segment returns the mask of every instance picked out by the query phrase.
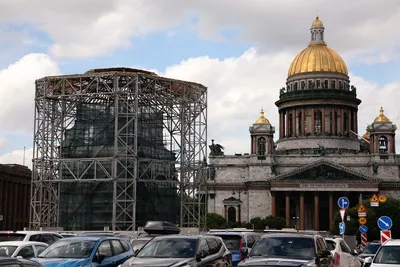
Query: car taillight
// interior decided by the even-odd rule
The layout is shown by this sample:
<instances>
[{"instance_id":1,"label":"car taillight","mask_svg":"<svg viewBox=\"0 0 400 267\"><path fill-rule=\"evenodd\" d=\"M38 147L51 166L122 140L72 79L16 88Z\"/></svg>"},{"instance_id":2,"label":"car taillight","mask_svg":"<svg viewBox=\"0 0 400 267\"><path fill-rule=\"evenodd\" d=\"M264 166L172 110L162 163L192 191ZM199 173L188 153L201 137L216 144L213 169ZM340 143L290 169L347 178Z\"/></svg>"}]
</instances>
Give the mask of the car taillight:
<instances>
[{"instance_id":1,"label":"car taillight","mask_svg":"<svg viewBox=\"0 0 400 267\"><path fill-rule=\"evenodd\" d=\"M339 267L340 265L340 256L336 251L334 255L335 266Z\"/></svg>"},{"instance_id":2,"label":"car taillight","mask_svg":"<svg viewBox=\"0 0 400 267\"><path fill-rule=\"evenodd\" d=\"M244 255L243 252L243 241L242 243L243 239L243 238L240 239L239 250L241 254L241 259L240 261L244 260L246 257L245 253Z\"/></svg>"}]
</instances>

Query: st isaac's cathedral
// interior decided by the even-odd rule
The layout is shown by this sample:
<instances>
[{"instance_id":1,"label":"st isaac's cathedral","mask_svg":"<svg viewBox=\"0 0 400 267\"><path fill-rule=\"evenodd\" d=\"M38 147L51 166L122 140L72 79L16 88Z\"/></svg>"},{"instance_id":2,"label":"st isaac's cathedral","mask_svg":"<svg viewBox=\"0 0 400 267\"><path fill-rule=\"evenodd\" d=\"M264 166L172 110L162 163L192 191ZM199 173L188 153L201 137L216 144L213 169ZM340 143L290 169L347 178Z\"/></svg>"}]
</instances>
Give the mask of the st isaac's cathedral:
<instances>
[{"instance_id":1,"label":"st isaac's cathedral","mask_svg":"<svg viewBox=\"0 0 400 267\"><path fill-rule=\"evenodd\" d=\"M377 109L377 116L363 133L358 134L358 107L362 101L357 98L356 86L351 85L346 64L337 52L327 46L324 40L324 26L317 16L311 27L311 43L297 55L289 67L286 88L282 88L276 104L279 114L279 132L261 112L260 117L249 127L251 148L249 154L239 155L224 155L219 146L212 143L210 158L210 179L208 183L208 212L220 214L230 222L247 222L255 217L280 216L286 219L286 225L294 226L298 229L330 230L334 216L338 209L337 199L344 196L349 198L351 207L370 197L375 193L381 193L400 199L399 155L395 152L395 135L396 127L384 113L383 107ZM279 135L278 141L274 142L274 133Z\"/></svg>"}]
</instances>

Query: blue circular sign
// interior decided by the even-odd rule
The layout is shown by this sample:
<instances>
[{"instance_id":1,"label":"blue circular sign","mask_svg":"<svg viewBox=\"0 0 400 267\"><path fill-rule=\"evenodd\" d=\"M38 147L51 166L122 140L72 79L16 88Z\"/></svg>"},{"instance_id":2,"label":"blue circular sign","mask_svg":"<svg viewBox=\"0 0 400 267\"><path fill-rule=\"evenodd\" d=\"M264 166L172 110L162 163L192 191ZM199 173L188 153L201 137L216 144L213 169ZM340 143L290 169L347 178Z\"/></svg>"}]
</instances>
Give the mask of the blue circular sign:
<instances>
[{"instance_id":1,"label":"blue circular sign","mask_svg":"<svg viewBox=\"0 0 400 267\"><path fill-rule=\"evenodd\" d=\"M349 198L344 197L340 197L338 200L338 206L342 209L346 209L348 208L350 203L348 199Z\"/></svg>"},{"instance_id":2,"label":"blue circular sign","mask_svg":"<svg viewBox=\"0 0 400 267\"><path fill-rule=\"evenodd\" d=\"M381 216L378 220L377 225L378 223L378 227L382 230L388 230L392 227L393 223L390 217L386 216Z\"/></svg>"},{"instance_id":3,"label":"blue circular sign","mask_svg":"<svg viewBox=\"0 0 400 267\"><path fill-rule=\"evenodd\" d=\"M361 225L359 228L359 231L362 233L367 233L368 229L369 228L365 225Z\"/></svg>"}]
</instances>

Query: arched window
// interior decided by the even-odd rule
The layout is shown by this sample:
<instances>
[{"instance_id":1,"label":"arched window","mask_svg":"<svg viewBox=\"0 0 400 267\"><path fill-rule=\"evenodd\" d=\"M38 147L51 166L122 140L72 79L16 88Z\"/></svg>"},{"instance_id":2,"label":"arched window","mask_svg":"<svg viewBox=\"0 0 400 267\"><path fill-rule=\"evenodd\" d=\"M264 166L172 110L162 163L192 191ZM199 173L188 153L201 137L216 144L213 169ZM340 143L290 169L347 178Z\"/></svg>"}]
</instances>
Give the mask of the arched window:
<instances>
[{"instance_id":1,"label":"arched window","mask_svg":"<svg viewBox=\"0 0 400 267\"><path fill-rule=\"evenodd\" d=\"M320 110L316 110L314 116L315 114L315 133L321 133L322 131L322 112Z\"/></svg>"},{"instance_id":2,"label":"arched window","mask_svg":"<svg viewBox=\"0 0 400 267\"><path fill-rule=\"evenodd\" d=\"M385 136L380 136L379 139L379 151L385 153L389 152L388 151L388 138Z\"/></svg>"},{"instance_id":3,"label":"arched window","mask_svg":"<svg viewBox=\"0 0 400 267\"><path fill-rule=\"evenodd\" d=\"M266 151L266 142L265 138L262 137L258 139L258 155L265 155Z\"/></svg>"},{"instance_id":4,"label":"arched window","mask_svg":"<svg viewBox=\"0 0 400 267\"><path fill-rule=\"evenodd\" d=\"M289 131L288 135L289 137L293 136L293 116L291 112L289 115Z\"/></svg>"},{"instance_id":5,"label":"arched window","mask_svg":"<svg viewBox=\"0 0 400 267\"><path fill-rule=\"evenodd\" d=\"M298 131L299 135L302 135L303 131L303 127L302 116L302 112L299 112L298 115Z\"/></svg>"},{"instance_id":6,"label":"arched window","mask_svg":"<svg viewBox=\"0 0 400 267\"><path fill-rule=\"evenodd\" d=\"M236 208L232 207L229 207L228 210L228 223L236 223Z\"/></svg>"},{"instance_id":7,"label":"arched window","mask_svg":"<svg viewBox=\"0 0 400 267\"><path fill-rule=\"evenodd\" d=\"M297 91L298 87L298 83L296 81L294 84L294 91Z\"/></svg>"},{"instance_id":8,"label":"arched window","mask_svg":"<svg viewBox=\"0 0 400 267\"><path fill-rule=\"evenodd\" d=\"M345 133L348 132L349 129L348 124L349 124L348 113L346 112L344 112L344 131Z\"/></svg>"}]
</instances>

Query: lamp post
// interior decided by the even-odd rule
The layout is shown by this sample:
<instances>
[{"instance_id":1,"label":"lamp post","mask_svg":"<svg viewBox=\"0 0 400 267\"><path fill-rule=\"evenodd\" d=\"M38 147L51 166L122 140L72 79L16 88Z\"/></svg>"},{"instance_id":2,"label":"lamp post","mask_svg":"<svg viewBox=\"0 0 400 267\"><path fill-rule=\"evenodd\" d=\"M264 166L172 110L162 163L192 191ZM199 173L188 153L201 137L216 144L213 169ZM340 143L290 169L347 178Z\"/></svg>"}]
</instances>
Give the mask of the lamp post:
<instances>
[{"instance_id":1,"label":"lamp post","mask_svg":"<svg viewBox=\"0 0 400 267\"><path fill-rule=\"evenodd\" d=\"M240 189L236 191L234 190L232 193L232 195L236 195L234 194L238 193L238 197L239 201L238 206L238 220L240 224L241 222L241 193L246 194L248 193L247 189Z\"/></svg>"}]
</instances>

